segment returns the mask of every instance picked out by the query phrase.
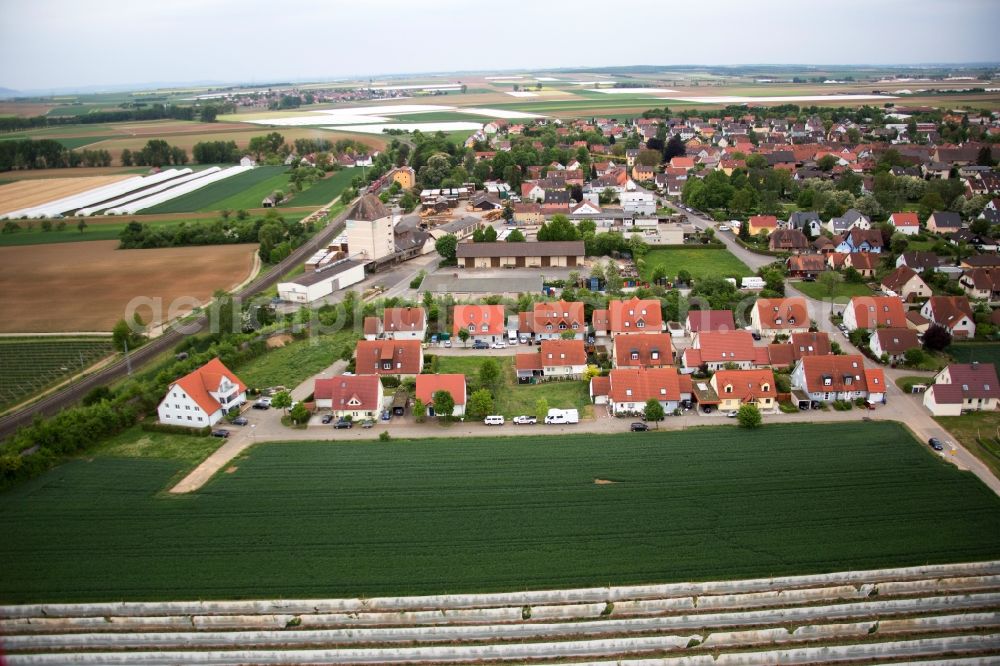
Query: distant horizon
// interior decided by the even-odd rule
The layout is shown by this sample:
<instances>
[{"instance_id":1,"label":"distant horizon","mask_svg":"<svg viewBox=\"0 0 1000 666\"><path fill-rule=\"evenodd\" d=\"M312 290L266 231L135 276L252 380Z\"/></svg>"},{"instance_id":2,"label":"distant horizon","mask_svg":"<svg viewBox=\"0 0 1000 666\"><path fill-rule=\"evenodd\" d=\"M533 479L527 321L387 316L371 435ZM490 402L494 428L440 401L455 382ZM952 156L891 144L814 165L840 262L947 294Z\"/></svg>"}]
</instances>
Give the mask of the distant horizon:
<instances>
[{"instance_id":1,"label":"distant horizon","mask_svg":"<svg viewBox=\"0 0 1000 666\"><path fill-rule=\"evenodd\" d=\"M621 62L703 62L702 67L765 66L809 53L815 67L882 66L874 63L887 60L900 67L1000 62L1000 45L993 34L1000 23L1000 3L995 0L843 0L834 7L789 0L719 0L711 5L635 0L617 10L597 0L577 0L572 6L528 0L508 0L501 15L492 7L455 0L368 0L362 4L324 0L284 0L277 9L269 0L172 0L168 2L138 2L127 0L0 0L5 14L0 26L0 63L4 63L5 87L28 94L75 90L142 89L160 82L313 81L378 76L454 73L458 63L463 72L587 70L626 66ZM619 38L613 49L589 43L594 34ZM602 65L574 65L587 60L604 60ZM467 38L475 30L480 39Z\"/></svg>"},{"instance_id":2,"label":"distant horizon","mask_svg":"<svg viewBox=\"0 0 1000 666\"><path fill-rule=\"evenodd\" d=\"M129 91L145 91L176 87L249 87L260 86L363 82L368 79L410 79L418 77L472 76L497 73L516 72L528 75L534 74L603 72L609 70L628 70L638 68L662 68L664 72L690 70L753 68L802 68L820 71L838 68L863 70L873 68L898 69L938 69L942 68L969 69L1000 68L1000 60L992 61L884 62L849 63L757 62L719 64L692 63L688 64L645 64L639 63L612 65L575 65L545 68L529 68L515 67L496 69L445 70L433 71L404 71L322 77L272 77L258 81L252 79L151 81L141 82L83 84L76 86L61 86L26 89L13 88L0 83L0 90L27 97L72 93L79 94L96 94Z\"/></svg>"}]
</instances>

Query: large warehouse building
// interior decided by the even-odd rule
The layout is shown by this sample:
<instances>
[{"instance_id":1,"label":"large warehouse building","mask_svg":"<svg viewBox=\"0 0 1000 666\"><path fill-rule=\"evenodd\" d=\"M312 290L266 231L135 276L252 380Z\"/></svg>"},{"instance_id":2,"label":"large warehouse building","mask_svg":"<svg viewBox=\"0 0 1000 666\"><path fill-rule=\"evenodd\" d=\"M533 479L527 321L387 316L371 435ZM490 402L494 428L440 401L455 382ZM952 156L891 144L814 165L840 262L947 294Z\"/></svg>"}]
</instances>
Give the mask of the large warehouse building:
<instances>
[{"instance_id":1,"label":"large warehouse building","mask_svg":"<svg viewBox=\"0 0 1000 666\"><path fill-rule=\"evenodd\" d=\"M544 242L517 242L513 243L499 242L463 243L458 245L456 255L459 267L470 268L525 267L568 267L583 266L585 262L585 246L583 241L546 241Z\"/></svg>"}]
</instances>

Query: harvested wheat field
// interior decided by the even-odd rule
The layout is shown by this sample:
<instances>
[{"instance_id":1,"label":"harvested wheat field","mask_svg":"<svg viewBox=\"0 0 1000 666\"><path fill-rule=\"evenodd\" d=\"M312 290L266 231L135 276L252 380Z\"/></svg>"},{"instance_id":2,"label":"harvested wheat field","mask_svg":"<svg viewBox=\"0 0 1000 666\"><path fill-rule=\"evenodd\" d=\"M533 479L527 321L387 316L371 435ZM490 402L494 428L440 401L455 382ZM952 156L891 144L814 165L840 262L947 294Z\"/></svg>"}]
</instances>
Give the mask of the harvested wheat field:
<instances>
[{"instance_id":1,"label":"harvested wheat field","mask_svg":"<svg viewBox=\"0 0 1000 666\"><path fill-rule=\"evenodd\" d=\"M107 331L125 315L128 304L134 298L162 299L162 312L150 316L149 308L139 309L147 323L158 323L170 315L169 309L173 303L177 310L174 315L181 314L208 300L216 289L231 289L246 279L251 269L256 245L251 244L136 250L117 250L118 241L83 242L0 248L0 290L4 295L5 315L0 322L0 332L32 332Z\"/></svg>"},{"instance_id":2,"label":"harvested wheat field","mask_svg":"<svg viewBox=\"0 0 1000 666\"><path fill-rule=\"evenodd\" d=\"M0 185L0 214L42 204L128 178L128 174L117 175L63 178L55 179L26 180Z\"/></svg>"}]
</instances>

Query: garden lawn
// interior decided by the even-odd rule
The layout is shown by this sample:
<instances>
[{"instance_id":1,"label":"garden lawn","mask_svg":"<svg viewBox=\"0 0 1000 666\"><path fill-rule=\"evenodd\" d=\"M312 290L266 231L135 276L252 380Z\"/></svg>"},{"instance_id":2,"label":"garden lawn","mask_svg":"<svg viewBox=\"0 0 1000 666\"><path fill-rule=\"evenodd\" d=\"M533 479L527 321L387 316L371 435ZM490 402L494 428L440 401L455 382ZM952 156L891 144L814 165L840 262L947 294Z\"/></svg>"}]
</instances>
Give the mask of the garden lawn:
<instances>
[{"instance_id":1,"label":"garden lawn","mask_svg":"<svg viewBox=\"0 0 1000 666\"><path fill-rule=\"evenodd\" d=\"M849 299L855 296L868 296L872 295L872 291L866 284L860 283L839 282L832 297L835 299ZM813 282L795 281L793 286L807 296L813 299L820 300L825 300L831 298L828 289L818 282Z\"/></svg>"},{"instance_id":2,"label":"garden lawn","mask_svg":"<svg viewBox=\"0 0 1000 666\"><path fill-rule=\"evenodd\" d=\"M710 277L742 277L754 275L752 270L725 248L712 248L679 246L671 249L651 249L644 257L645 262L642 277L649 281L656 267L662 265L669 277L675 277L680 270L688 270L694 279Z\"/></svg>"},{"instance_id":3,"label":"garden lawn","mask_svg":"<svg viewBox=\"0 0 1000 666\"><path fill-rule=\"evenodd\" d=\"M175 459L121 458L103 454L71 462L0 496L2 522L0 599L3 603L161 599L317 598L525 590L776 576L1000 558L1000 499L974 477L937 458L897 423L768 425L756 432L723 426L645 433L349 443L309 442L257 445L194 495L170 498L161 492L185 463Z\"/></svg>"},{"instance_id":4,"label":"garden lawn","mask_svg":"<svg viewBox=\"0 0 1000 666\"><path fill-rule=\"evenodd\" d=\"M438 356L437 373L466 374L469 393L479 387L479 368L486 359L494 358L500 363L503 380L502 386L494 392L495 408L493 413L502 415L509 419L519 415L536 415L536 402L542 398L546 399L550 408L578 408L583 416L589 416L593 409L589 395L589 383L584 380L573 380L541 382L533 385L522 385L517 383L513 356ZM538 346L524 347L520 350L525 353L538 351Z\"/></svg>"},{"instance_id":5,"label":"garden lawn","mask_svg":"<svg viewBox=\"0 0 1000 666\"><path fill-rule=\"evenodd\" d=\"M958 439L960 443L977 457L992 470L993 474L1000 477L1000 412L984 412L972 412L956 417L937 417L936 421Z\"/></svg>"},{"instance_id":6,"label":"garden lawn","mask_svg":"<svg viewBox=\"0 0 1000 666\"><path fill-rule=\"evenodd\" d=\"M274 386L284 386L290 390L311 376L325 369L339 359L345 357L349 358L354 349L359 336L348 328L334 334L317 336L291 342L280 348L274 349L238 367L233 369L249 388L264 388Z\"/></svg>"}]
</instances>

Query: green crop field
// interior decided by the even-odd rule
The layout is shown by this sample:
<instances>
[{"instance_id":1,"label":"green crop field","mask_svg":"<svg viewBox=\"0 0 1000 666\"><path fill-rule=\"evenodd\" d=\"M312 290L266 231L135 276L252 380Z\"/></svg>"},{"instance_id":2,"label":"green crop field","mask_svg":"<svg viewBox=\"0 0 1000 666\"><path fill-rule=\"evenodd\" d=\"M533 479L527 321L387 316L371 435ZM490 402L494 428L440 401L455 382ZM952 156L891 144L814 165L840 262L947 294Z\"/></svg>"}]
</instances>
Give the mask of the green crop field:
<instances>
[{"instance_id":1,"label":"green crop field","mask_svg":"<svg viewBox=\"0 0 1000 666\"><path fill-rule=\"evenodd\" d=\"M0 338L0 409L5 409L17 404L85 369L113 352L110 337L94 338Z\"/></svg>"},{"instance_id":2,"label":"green crop field","mask_svg":"<svg viewBox=\"0 0 1000 666\"><path fill-rule=\"evenodd\" d=\"M675 276L681 270L688 270L695 279L710 277L741 277L754 275L752 271L734 255L725 248L683 247L679 246L671 249L652 249L645 256L645 266L641 276L649 281L657 265L662 265L670 277Z\"/></svg>"},{"instance_id":3,"label":"green crop field","mask_svg":"<svg viewBox=\"0 0 1000 666\"><path fill-rule=\"evenodd\" d=\"M287 203L291 206L322 206L339 197L344 188L349 185L356 173L356 169L350 168L334 173L315 183L302 192L294 195Z\"/></svg>"},{"instance_id":4,"label":"green crop field","mask_svg":"<svg viewBox=\"0 0 1000 666\"><path fill-rule=\"evenodd\" d=\"M954 344L946 350L958 363L969 363L973 361L985 363L991 363L1000 369L1000 343L958 343Z\"/></svg>"},{"instance_id":5,"label":"green crop field","mask_svg":"<svg viewBox=\"0 0 1000 666\"><path fill-rule=\"evenodd\" d=\"M351 443L309 442L259 445L192 497L166 497L161 491L184 464L183 460L115 458L102 454L67 464L0 496L2 522L0 600L7 602L371 596L558 588L770 576L1000 558L1000 499L974 477L937 458L896 423L767 426L757 432L721 427L610 436L588 435Z\"/></svg>"},{"instance_id":6,"label":"green crop field","mask_svg":"<svg viewBox=\"0 0 1000 666\"><path fill-rule=\"evenodd\" d=\"M276 189L287 190L287 168L279 166L264 166L227 178L143 211L148 214L193 212L229 209L234 210L256 208L260 208L262 199Z\"/></svg>"}]
</instances>

